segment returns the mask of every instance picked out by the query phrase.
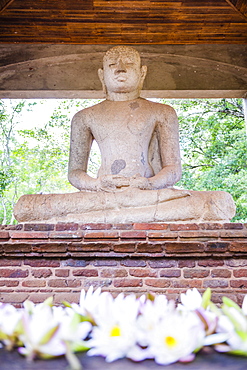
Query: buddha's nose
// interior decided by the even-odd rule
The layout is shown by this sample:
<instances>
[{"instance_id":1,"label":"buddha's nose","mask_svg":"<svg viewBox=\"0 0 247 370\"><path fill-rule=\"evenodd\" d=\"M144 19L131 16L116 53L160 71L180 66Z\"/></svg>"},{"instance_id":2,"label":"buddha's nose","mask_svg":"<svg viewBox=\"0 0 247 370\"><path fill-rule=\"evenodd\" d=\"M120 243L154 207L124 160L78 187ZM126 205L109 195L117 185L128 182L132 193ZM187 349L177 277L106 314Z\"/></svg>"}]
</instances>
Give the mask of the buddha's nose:
<instances>
[{"instance_id":1,"label":"buddha's nose","mask_svg":"<svg viewBox=\"0 0 247 370\"><path fill-rule=\"evenodd\" d=\"M126 72L126 67L123 61L121 60L123 59L119 59L117 65L116 71L114 72L118 73L122 72Z\"/></svg>"}]
</instances>

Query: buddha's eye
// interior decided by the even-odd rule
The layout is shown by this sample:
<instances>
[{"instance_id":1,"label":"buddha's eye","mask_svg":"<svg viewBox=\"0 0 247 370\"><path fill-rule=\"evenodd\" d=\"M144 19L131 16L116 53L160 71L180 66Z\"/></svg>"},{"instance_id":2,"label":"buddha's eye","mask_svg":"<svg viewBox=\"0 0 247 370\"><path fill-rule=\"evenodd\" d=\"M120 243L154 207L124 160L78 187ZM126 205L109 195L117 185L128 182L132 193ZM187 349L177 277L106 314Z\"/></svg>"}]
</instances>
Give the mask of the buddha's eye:
<instances>
[{"instance_id":1,"label":"buddha's eye","mask_svg":"<svg viewBox=\"0 0 247 370\"><path fill-rule=\"evenodd\" d=\"M109 67L112 67L116 65L116 63L111 63L110 62Z\"/></svg>"}]
</instances>

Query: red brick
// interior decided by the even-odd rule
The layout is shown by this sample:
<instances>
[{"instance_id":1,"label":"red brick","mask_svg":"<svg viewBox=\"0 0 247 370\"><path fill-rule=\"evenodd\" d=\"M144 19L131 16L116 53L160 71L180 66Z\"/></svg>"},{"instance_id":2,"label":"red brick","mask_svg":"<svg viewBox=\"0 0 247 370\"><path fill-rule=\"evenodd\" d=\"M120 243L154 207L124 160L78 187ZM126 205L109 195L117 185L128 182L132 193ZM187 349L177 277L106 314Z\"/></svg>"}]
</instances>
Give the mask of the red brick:
<instances>
[{"instance_id":1,"label":"red brick","mask_svg":"<svg viewBox=\"0 0 247 370\"><path fill-rule=\"evenodd\" d=\"M200 223L199 225L200 229L205 230L218 230L223 228L223 225L219 223Z\"/></svg>"},{"instance_id":2,"label":"red brick","mask_svg":"<svg viewBox=\"0 0 247 370\"><path fill-rule=\"evenodd\" d=\"M61 266L79 267L86 267L90 262L83 259L65 259L67 260L62 260L61 262Z\"/></svg>"},{"instance_id":3,"label":"red brick","mask_svg":"<svg viewBox=\"0 0 247 370\"><path fill-rule=\"evenodd\" d=\"M49 237L52 239L80 239L84 236L83 235L82 231L72 231L69 230L65 231L53 231L49 233Z\"/></svg>"},{"instance_id":4,"label":"red brick","mask_svg":"<svg viewBox=\"0 0 247 370\"><path fill-rule=\"evenodd\" d=\"M114 260L104 259L99 259L95 261L94 260L92 264L95 266L117 266L118 264L118 262Z\"/></svg>"},{"instance_id":5,"label":"red brick","mask_svg":"<svg viewBox=\"0 0 247 370\"><path fill-rule=\"evenodd\" d=\"M19 292L19 291L14 293L12 289L11 291L8 292L3 292L1 291L0 301L4 303L12 303L10 304L23 303L28 298L29 294L30 293L24 292ZM11 292L11 295L10 293Z\"/></svg>"},{"instance_id":6,"label":"red brick","mask_svg":"<svg viewBox=\"0 0 247 370\"><path fill-rule=\"evenodd\" d=\"M10 234L12 239L48 239L49 235L49 233L45 231L44 232L40 231L41 232L31 231L12 231Z\"/></svg>"},{"instance_id":7,"label":"red brick","mask_svg":"<svg viewBox=\"0 0 247 370\"><path fill-rule=\"evenodd\" d=\"M134 223L133 228L135 230L164 230L168 229L168 224L164 223Z\"/></svg>"},{"instance_id":8,"label":"red brick","mask_svg":"<svg viewBox=\"0 0 247 370\"><path fill-rule=\"evenodd\" d=\"M131 276L140 277L156 277L158 276L157 271L153 271L146 268L147 269L137 268L135 269L131 269L130 268L129 273Z\"/></svg>"},{"instance_id":9,"label":"red brick","mask_svg":"<svg viewBox=\"0 0 247 370\"><path fill-rule=\"evenodd\" d=\"M45 252L49 252L62 253L67 251L67 247L66 244L58 243L48 243L44 244L38 243L36 244L32 244L32 251L34 252L38 252L40 253Z\"/></svg>"},{"instance_id":10,"label":"red brick","mask_svg":"<svg viewBox=\"0 0 247 370\"><path fill-rule=\"evenodd\" d=\"M216 242L207 242L206 245L205 251L210 252L224 252L228 251L228 250L230 243L228 242L218 242L214 241Z\"/></svg>"},{"instance_id":11,"label":"red brick","mask_svg":"<svg viewBox=\"0 0 247 370\"><path fill-rule=\"evenodd\" d=\"M19 285L19 280L0 280L0 286L13 287L15 287Z\"/></svg>"},{"instance_id":12,"label":"red brick","mask_svg":"<svg viewBox=\"0 0 247 370\"><path fill-rule=\"evenodd\" d=\"M129 239L145 239L146 237L146 231L138 231L134 230L131 230L127 231L120 231L119 234L120 238Z\"/></svg>"},{"instance_id":13,"label":"red brick","mask_svg":"<svg viewBox=\"0 0 247 370\"><path fill-rule=\"evenodd\" d=\"M237 269L239 270L234 270L233 273L234 277L238 278L241 277L247 277L247 269Z\"/></svg>"},{"instance_id":14,"label":"red brick","mask_svg":"<svg viewBox=\"0 0 247 370\"><path fill-rule=\"evenodd\" d=\"M151 260L148 262L150 267L153 268L170 268L177 267L178 263L176 260L166 259L158 259L160 260L154 259L156 260Z\"/></svg>"},{"instance_id":15,"label":"red brick","mask_svg":"<svg viewBox=\"0 0 247 370\"><path fill-rule=\"evenodd\" d=\"M0 239L9 239L10 235L9 237L9 232L5 231L0 231Z\"/></svg>"},{"instance_id":16,"label":"red brick","mask_svg":"<svg viewBox=\"0 0 247 370\"><path fill-rule=\"evenodd\" d=\"M48 286L51 287L55 287L59 288L62 287L67 287L67 285L65 279L50 279L52 280L48 280Z\"/></svg>"},{"instance_id":17,"label":"red brick","mask_svg":"<svg viewBox=\"0 0 247 370\"><path fill-rule=\"evenodd\" d=\"M234 230L221 230L220 233L220 237L225 238L247 238L247 230L236 230L232 229Z\"/></svg>"},{"instance_id":18,"label":"red brick","mask_svg":"<svg viewBox=\"0 0 247 370\"><path fill-rule=\"evenodd\" d=\"M171 231L188 230L199 230L199 225L194 223L190 223L186 224L170 224L170 229Z\"/></svg>"},{"instance_id":19,"label":"red brick","mask_svg":"<svg viewBox=\"0 0 247 370\"><path fill-rule=\"evenodd\" d=\"M144 260L136 259L125 259L127 260L122 260L120 264L127 267L146 267L146 262Z\"/></svg>"},{"instance_id":20,"label":"red brick","mask_svg":"<svg viewBox=\"0 0 247 370\"><path fill-rule=\"evenodd\" d=\"M7 230L22 230L23 228L23 224L18 224L16 225L1 225L1 228Z\"/></svg>"},{"instance_id":21,"label":"red brick","mask_svg":"<svg viewBox=\"0 0 247 370\"><path fill-rule=\"evenodd\" d=\"M231 271L226 269L213 269L211 272L211 277L214 278L230 278L231 276Z\"/></svg>"},{"instance_id":22,"label":"red brick","mask_svg":"<svg viewBox=\"0 0 247 370\"><path fill-rule=\"evenodd\" d=\"M247 280L231 280L230 282L230 286L234 288L247 288Z\"/></svg>"},{"instance_id":23,"label":"red brick","mask_svg":"<svg viewBox=\"0 0 247 370\"><path fill-rule=\"evenodd\" d=\"M111 269L107 268L109 269L103 269L100 273L101 277L107 278L124 277L128 276L128 271L127 273L126 269Z\"/></svg>"},{"instance_id":24,"label":"red brick","mask_svg":"<svg viewBox=\"0 0 247 370\"><path fill-rule=\"evenodd\" d=\"M87 278L82 281L83 287L84 289L88 289L91 286L93 286L95 290L96 289L99 287L101 287L102 288L111 286L112 282L112 279L91 279Z\"/></svg>"},{"instance_id":25,"label":"red brick","mask_svg":"<svg viewBox=\"0 0 247 370\"><path fill-rule=\"evenodd\" d=\"M45 287L46 285L46 280L36 279L34 280L26 280L22 282L22 286L27 287Z\"/></svg>"},{"instance_id":26,"label":"red brick","mask_svg":"<svg viewBox=\"0 0 247 370\"><path fill-rule=\"evenodd\" d=\"M97 242L91 242L89 238L88 241L83 242L81 243L77 243L69 244L67 248L68 248L68 251L74 252L78 251L79 252L109 252L110 250L110 246L109 242L101 242L103 241Z\"/></svg>"},{"instance_id":27,"label":"red brick","mask_svg":"<svg viewBox=\"0 0 247 370\"><path fill-rule=\"evenodd\" d=\"M177 269L167 269L165 270L161 270L160 273L160 277L172 277L177 278L181 276L181 270Z\"/></svg>"},{"instance_id":28,"label":"red brick","mask_svg":"<svg viewBox=\"0 0 247 370\"><path fill-rule=\"evenodd\" d=\"M167 253L171 253L175 254L180 253L190 253L203 252L204 250L204 245L203 243L189 242L165 242L165 250Z\"/></svg>"},{"instance_id":29,"label":"red brick","mask_svg":"<svg viewBox=\"0 0 247 370\"><path fill-rule=\"evenodd\" d=\"M31 252L32 248L31 243L30 245L22 243L16 242L12 242L14 243L4 243L3 246L5 254L10 254L17 253L19 256L20 254L21 253L26 253Z\"/></svg>"},{"instance_id":30,"label":"red brick","mask_svg":"<svg viewBox=\"0 0 247 370\"><path fill-rule=\"evenodd\" d=\"M229 280L222 280L224 279L219 280L214 279L210 280L204 280L203 283L203 287L206 288L227 288L229 284L228 281Z\"/></svg>"},{"instance_id":31,"label":"red brick","mask_svg":"<svg viewBox=\"0 0 247 370\"><path fill-rule=\"evenodd\" d=\"M231 242L230 245L229 250L233 252L247 252L247 241L233 241L235 242Z\"/></svg>"},{"instance_id":32,"label":"red brick","mask_svg":"<svg viewBox=\"0 0 247 370\"><path fill-rule=\"evenodd\" d=\"M184 280L180 279L172 280L171 278L172 283L172 287L177 288L182 288L186 289L193 288L198 288L198 289L202 287L202 280L198 279L193 279L189 280L189 279Z\"/></svg>"},{"instance_id":33,"label":"red brick","mask_svg":"<svg viewBox=\"0 0 247 370\"><path fill-rule=\"evenodd\" d=\"M60 267L60 262L57 260L47 259L36 258L32 259L28 259L24 260L24 265L28 265L32 267Z\"/></svg>"},{"instance_id":34,"label":"red brick","mask_svg":"<svg viewBox=\"0 0 247 370\"><path fill-rule=\"evenodd\" d=\"M195 261L190 259L191 260L179 260L178 263L178 267L180 268L189 267L187 268L192 268L196 266L196 265Z\"/></svg>"},{"instance_id":35,"label":"red brick","mask_svg":"<svg viewBox=\"0 0 247 370\"><path fill-rule=\"evenodd\" d=\"M223 225L224 229L243 229L243 224L241 223L226 223Z\"/></svg>"},{"instance_id":36,"label":"red brick","mask_svg":"<svg viewBox=\"0 0 247 370\"><path fill-rule=\"evenodd\" d=\"M177 232L165 231L164 232L158 231L153 232L149 231L147 233L148 238L151 239L177 239L178 235L178 233Z\"/></svg>"},{"instance_id":37,"label":"red brick","mask_svg":"<svg viewBox=\"0 0 247 370\"><path fill-rule=\"evenodd\" d=\"M142 280L143 279L115 279L113 283L114 287L139 287L143 285Z\"/></svg>"},{"instance_id":38,"label":"red brick","mask_svg":"<svg viewBox=\"0 0 247 370\"><path fill-rule=\"evenodd\" d=\"M163 251L163 247L161 243L149 243L143 242L145 243L138 243L137 246L137 252L140 253L161 253Z\"/></svg>"},{"instance_id":39,"label":"red brick","mask_svg":"<svg viewBox=\"0 0 247 370\"><path fill-rule=\"evenodd\" d=\"M224 293L219 293L212 291L212 295L211 298L212 302L216 304L220 304L221 306L222 302L222 298L224 297L228 297L228 298L233 300L234 302L239 304L239 302L237 300L237 296L234 294L229 293L224 291Z\"/></svg>"},{"instance_id":40,"label":"red brick","mask_svg":"<svg viewBox=\"0 0 247 370\"><path fill-rule=\"evenodd\" d=\"M21 266L22 261L19 259L15 259L7 258L9 259L0 258L0 266Z\"/></svg>"},{"instance_id":41,"label":"red brick","mask_svg":"<svg viewBox=\"0 0 247 370\"><path fill-rule=\"evenodd\" d=\"M55 225L53 224L24 224L24 231L50 231L54 230Z\"/></svg>"},{"instance_id":42,"label":"red brick","mask_svg":"<svg viewBox=\"0 0 247 370\"><path fill-rule=\"evenodd\" d=\"M44 302L46 299L54 295L53 293L42 293L30 292L29 296L29 300L31 300L34 304L35 302L35 304Z\"/></svg>"},{"instance_id":43,"label":"red brick","mask_svg":"<svg viewBox=\"0 0 247 370\"><path fill-rule=\"evenodd\" d=\"M78 224L76 223L66 223L60 222L62 223L57 223L55 229L57 231L74 231L78 230Z\"/></svg>"},{"instance_id":44,"label":"red brick","mask_svg":"<svg viewBox=\"0 0 247 370\"><path fill-rule=\"evenodd\" d=\"M247 266L247 259L229 259L231 260L226 260L226 265L232 267Z\"/></svg>"},{"instance_id":45,"label":"red brick","mask_svg":"<svg viewBox=\"0 0 247 370\"><path fill-rule=\"evenodd\" d=\"M133 224L119 223L121 224L114 224L112 225L112 229L119 230L132 230L133 228Z\"/></svg>"},{"instance_id":46,"label":"red brick","mask_svg":"<svg viewBox=\"0 0 247 370\"><path fill-rule=\"evenodd\" d=\"M73 275L76 276L94 277L98 276L98 270L94 269L88 269L84 268L86 269L76 269L73 271Z\"/></svg>"},{"instance_id":47,"label":"red brick","mask_svg":"<svg viewBox=\"0 0 247 370\"><path fill-rule=\"evenodd\" d=\"M72 292L74 293L68 292L64 292L60 291L62 292L56 293L54 295L54 303L56 304L60 304L65 301L71 303L75 303L79 302L80 294L80 292Z\"/></svg>"},{"instance_id":48,"label":"red brick","mask_svg":"<svg viewBox=\"0 0 247 370\"><path fill-rule=\"evenodd\" d=\"M0 269L0 277L9 278L24 278L28 276L29 272L28 270L14 269Z\"/></svg>"},{"instance_id":49,"label":"red brick","mask_svg":"<svg viewBox=\"0 0 247 370\"><path fill-rule=\"evenodd\" d=\"M86 223L88 224L84 224L80 225L80 229L85 230L108 230L112 228L112 225L111 224L101 223Z\"/></svg>"},{"instance_id":50,"label":"red brick","mask_svg":"<svg viewBox=\"0 0 247 370\"><path fill-rule=\"evenodd\" d=\"M171 282L171 280L167 279L145 279L145 284L148 286L159 288L166 288L170 286Z\"/></svg>"},{"instance_id":51,"label":"red brick","mask_svg":"<svg viewBox=\"0 0 247 370\"><path fill-rule=\"evenodd\" d=\"M84 234L84 239L117 239L119 236L119 232L117 231L85 231Z\"/></svg>"},{"instance_id":52,"label":"red brick","mask_svg":"<svg viewBox=\"0 0 247 370\"><path fill-rule=\"evenodd\" d=\"M219 231L205 230L199 230L193 231L187 230L189 231L179 231L178 234L180 238L214 238L218 238L219 234Z\"/></svg>"},{"instance_id":53,"label":"red brick","mask_svg":"<svg viewBox=\"0 0 247 370\"><path fill-rule=\"evenodd\" d=\"M185 269L183 270L184 278L204 278L208 276L209 276L210 272L209 270L199 269Z\"/></svg>"},{"instance_id":54,"label":"red brick","mask_svg":"<svg viewBox=\"0 0 247 370\"><path fill-rule=\"evenodd\" d=\"M68 277L69 275L69 269L56 269L55 272L55 276L60 277Z\"/></svg>"},{"instance_id":55,"label":"red brick","mask_svg":"<svg viewBox=\"0 0 247 370\"><path fill-rule=\"evenodd\" d=\"M40 269L36 270L32 270L32 276L36 278L46 278L52 275L52 271L49 269Z\"/></svg>"},{"instance_id":56,"label":"red brick","mask_svg":"<svg viewBox=\"0 0 247 370\"><path fill-rule=\"evenodd\" d=\"M74 288L81 287L81 281L79 279L75 279L71 280L73 279L69 279L65 281L67 282L66 283L67 287Z\"/></svg>"},{"instance_id":57,"label":"red brick","mask_svg":"<svg viewBox=\"0 0 247 370\"><path fill-rule=\"evenodd\" d=\"M135 252L136 244L134 243L125 243L121 242L117 244L112 245L114 246L113 247L114 252L126 253L131 252Z\"/></svg>"},{"instance_id":58,"label":"red brick","mask_svg":"<svg viewBox=\"0 0 247 370\"><path fill-rule=\"evenodd\" d=\"M198 262L198 266L209 267L215 267L222 266L224 265L224 261L221 259L214 259L216 260L210 259L202 259L204 260L199 260Z\"/></svg>"}]
</instances>

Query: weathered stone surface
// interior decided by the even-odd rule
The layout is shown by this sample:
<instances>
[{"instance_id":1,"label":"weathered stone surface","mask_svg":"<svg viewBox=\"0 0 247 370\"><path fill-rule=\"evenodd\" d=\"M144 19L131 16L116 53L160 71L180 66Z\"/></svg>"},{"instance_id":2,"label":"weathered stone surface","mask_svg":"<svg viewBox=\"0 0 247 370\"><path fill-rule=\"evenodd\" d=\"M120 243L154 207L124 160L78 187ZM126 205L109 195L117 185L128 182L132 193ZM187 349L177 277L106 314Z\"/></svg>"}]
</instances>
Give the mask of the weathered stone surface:
<instances>
[{"instance_id":1,"label":"weathered stone surface","mask_svg":"<svg viewBox=\"0 0 247 370\"><path fill-rule=\"evenodd\" d=\"M103 69L99 69L98 73L107 99L92 107L84 109L76 114L72 120L70 154L68 177L72 185L81 191L73 194L27 195L21 197L15 208L14 213L17 220L23 222L31 222L36 221L53 223L58 221L92 223L169 222L186 221L191 222L214 221L228 221L235 215L235 206L230 194L223 192L202 192L174 189L172 188L181 177L181 163L179 145L179 134L177 117L174 109L167 105L156 103L140 98L141 89L146 75L147 67L141 65L139 53L131 47L121 46L109 49L103 58ZM94 139L98 143L102 158L101 166L96 180L89 176L86 172L91 145Z\"/></svg>"}]
</instances>

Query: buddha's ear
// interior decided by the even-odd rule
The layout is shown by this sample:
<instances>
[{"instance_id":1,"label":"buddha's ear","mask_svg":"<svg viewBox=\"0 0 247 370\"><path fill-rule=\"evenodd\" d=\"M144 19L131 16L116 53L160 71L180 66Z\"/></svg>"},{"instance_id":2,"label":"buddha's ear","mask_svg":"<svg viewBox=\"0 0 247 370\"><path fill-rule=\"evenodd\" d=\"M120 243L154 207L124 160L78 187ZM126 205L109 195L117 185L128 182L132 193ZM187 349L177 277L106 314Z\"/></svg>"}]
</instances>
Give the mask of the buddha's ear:
<instances>
[{"instance_id":1,"label":"buddha's ear","mask_svg":"<svg viewBox=\"0 0 247 370\"><path fill-rule=\"evenodd\" d=\"M98 69L98 74L100 81L101 81L104 94L106 94L106 88L104 80L104 73L103 69L99 68L101 69Z\"/></svg>"},{"instance_id":2,"label":"buddha's ear","mask_svg":"<svg viewBox=\"0 0 247 370\"><path fill-rule=\"evenodd\" d=\"M141 67L141 88L144 82L145 76L146 78L147 70L147 65L146 67L145 65Z\"/></svg>"}]
</instances>

